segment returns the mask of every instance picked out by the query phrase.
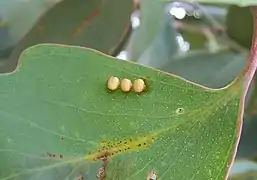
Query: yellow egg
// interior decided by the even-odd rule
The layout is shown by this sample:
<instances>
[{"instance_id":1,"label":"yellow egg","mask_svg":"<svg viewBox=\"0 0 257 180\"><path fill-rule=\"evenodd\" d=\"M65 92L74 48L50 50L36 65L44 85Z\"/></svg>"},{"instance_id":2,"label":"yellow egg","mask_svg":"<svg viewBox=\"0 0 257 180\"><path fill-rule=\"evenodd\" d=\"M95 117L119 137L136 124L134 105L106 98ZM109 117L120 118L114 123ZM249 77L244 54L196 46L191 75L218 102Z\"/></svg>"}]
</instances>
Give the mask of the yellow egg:
<instances>
[{"instance_id":1,"label":"yellow egg","mask_svg":"<svg viewBox=\"0 0 257 180\"><path fill-rule=\"evenodd\" d=\"M131 90L132 84L131 80L130 80L126 78L125 78L121 80L121 85L120 86L122 91L125 92L129 92Z\"/></svg>"},{"instance_id":2,"label":"yellow egg","mask_svg":"<svg viewBox=\"0 0 257 180\"><path fill-rule=\"evenodd\" d=\"M107 84L108 89L112 90L116 90L119 86L120 82L119 78L112 76L108 79Z\"/></svg>"},{"instance_id":3,"label":"yellow egg","mask_svg":"<svg viewBox=\"0 0 257 180\"><path fill-rule=\"evenodd\" d=\"M144 91L145 87L145 82L141 79L137 79L134 81L133 88L134 92L139 93L143 91Z\"/></svg>"}]
</instances>

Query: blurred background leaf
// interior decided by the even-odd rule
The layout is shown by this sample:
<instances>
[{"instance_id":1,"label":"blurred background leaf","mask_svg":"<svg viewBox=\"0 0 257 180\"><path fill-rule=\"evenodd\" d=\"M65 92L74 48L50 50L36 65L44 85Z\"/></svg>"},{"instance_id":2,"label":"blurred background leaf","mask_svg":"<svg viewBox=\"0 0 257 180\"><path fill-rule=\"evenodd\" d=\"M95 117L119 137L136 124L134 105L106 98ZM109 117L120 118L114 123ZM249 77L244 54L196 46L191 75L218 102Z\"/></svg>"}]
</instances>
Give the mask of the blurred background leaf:
<instances>
[{"instance_id":1,"label":"blurred background leaf","mask_svg":"<svg viewBox=\"0 0 257 180\"><path fill-rule=\"evenodd\" d=\"M161 3L155 0L141 0L140 3L140 12L141 16L138 14L132 19L134 23L132 24L135 29L128 43L127 50L127 54L128 58L132 61L138 61L138 60L140 56L149 46L155 38L161 27L164 23L163 17L163 13L164 3Z\"/></svg>"},{"instance_id":2,"label":"blurred background leaf","mask_svg":"<svg viewBox=\"0 0 257 180\"><path fill-rule=\"evenodd\" d=\"M129 60L135 61L141 64L157 68L164 63L171 61L171 56L178 51L178 44L176 40L176 29L175 31L173 20L164 5L164 3L161 3L155 0L141 0L141 5L140 3L141 10L137 17L135 15L133 21L138 23L138 29L136 24L134 27L136 28L133 33L128 44L127 51L127 55Z\"/></svg>"},{"instance_id":3,"label":"blurred background leaf","mask_svg":"<svg viewBox=\"0 0 257 180\"><path fill-rule=\"evenodd\" d=\"M207 3L223 4L235 4L241 6L246 6L257 5L257 4L256 0L195 0L192 2ZM185 0L191 2L193 1L190 0Z\"/></svg>"},{"instance_id":4,"label":"blurred background leaf","mask_svg":"<svg viewBox=\"0 0 257 180\"><path fill-rule=\"evenodd\" d=\"M181 55L176 57L173 57L173 61L164 65L160 69L164 71L179 75L187 79L209 87L215 88L219 88L223 87L227 85L234 80L235 76L241 71L245 64L247 55L245 54L238 54L227 51L222 51L214 53L207 52L203 51L197 51L195 52L191 52L185 55Z\"/></svg>"},{"instance_id":5,"label":"blurred background leaf","mask_svg":"<svg viewBox=\"0 0 257 180\"><path fill-rule=\"evenodd\" d=\"M134 4L132 0L125 1L115 0L91 0L87 1L81 0L64 0L52 6L34 23L34 25L31 20L24 24L33 24L32 28L27 28L28 32L24 33L25 30L19 31L20 28L15 28L18 24L22 28L21 22L26 21L26 19L21 19L20 10L25 10L26 9L22 6L16 14L11 14L9 20L1 26L0 32L5 38L3 42L0 46L2 51L0 53L2 61L6 61L8 67L0 68L1 72L13 69L18 57L22 50L32 45L40 43L53 43L75 45L90 47L111 55L115 55L125 38L128 34L130 29L130 16L134 8ZM26 34L23 38L19 38L25 34ZM11 26L12 22L15 26Z\"/></svg>"},{"instance_id":6,"label":"blurred background leaf","mask_svg":"<svg viewBox=\"0 0 257 180\"><path fill-rule=\"evenodd\" d=\"M237 175L231 177L227 180L257 180L257 171L248 171L250 172L242 173L241 173Z\"/></svg>"}]
</instances>

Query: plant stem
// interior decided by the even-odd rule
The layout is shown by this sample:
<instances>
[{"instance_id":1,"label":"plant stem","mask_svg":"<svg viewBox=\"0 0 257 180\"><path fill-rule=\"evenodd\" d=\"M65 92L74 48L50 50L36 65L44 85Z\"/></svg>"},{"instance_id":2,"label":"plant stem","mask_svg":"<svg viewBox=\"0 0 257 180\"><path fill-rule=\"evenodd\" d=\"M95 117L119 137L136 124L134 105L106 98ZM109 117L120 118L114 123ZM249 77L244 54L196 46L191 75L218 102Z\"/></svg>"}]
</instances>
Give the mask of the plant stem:
<instances>
[{"instance_id":1,"label":"plant stem","mask_svg":"<svg viewBox=\"0 0 257 180\"><path fill-rule=\"evenodd\" d=\"M254 76L257 66L257 7L251 7L252 14L253 16L254 26L252 42L251 49L248 56L247 61L247 63L240 76L237 78L236 83L243 83L243 99L245 99L247 92L250 86L252 80Z\"/></svg>"}]
</instances>

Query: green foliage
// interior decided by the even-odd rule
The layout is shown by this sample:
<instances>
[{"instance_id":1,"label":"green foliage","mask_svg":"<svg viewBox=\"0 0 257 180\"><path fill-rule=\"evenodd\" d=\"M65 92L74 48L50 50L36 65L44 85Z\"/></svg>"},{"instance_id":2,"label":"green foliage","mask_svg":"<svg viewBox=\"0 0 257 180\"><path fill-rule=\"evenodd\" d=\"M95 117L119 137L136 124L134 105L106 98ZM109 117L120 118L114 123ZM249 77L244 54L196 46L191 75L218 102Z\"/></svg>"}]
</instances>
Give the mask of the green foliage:
<instances>
[{"instance_id":1,"label":"green foliage","mask_svg":"<svg viewBox=\"0 0 257 180\"><path fill-rule=\"evenodd\" d=\"M257 5L257 1L255 0L193 0L193 2L204 3L208 3L223 4L236 4L236 5L244 7L245 6L250 6ZM186 0L184 1L192 2L192 0Z\"/></svg>"},{"instance_id":2,"label":"green foliage","mask_svg":"<svg viewBox=\"0 0 257 180\"><path fill-rule=\"evenodd\" d=\"M61 179L73 179L78 177L81 170L86 179L95 179L100 163L92 160L106 151L113 153L109 158L106 179L129 179L140 180L145 179L150 170L157 171L160 179L167 179L171 178L183 180L194 179L224 179L233 156L238 134L238 119L241 115L241 97L242 91L240 82L236 81L231 85L225 88L217 90L210 89L194 84L176 76L125 61L121 61L89 49L75 47L51 45L37 45L23 52L20 58L20 65L16 72L0 76L0 94L0 139L1 149L0 158L1 180L11 180L44 179L53 180L57 177ZM140 94L132 92L124 93L119 90L111 92L106 89L106 81L112 75L122 78L136 79L143 78L147 85L146 91ZM55 158L49 157L49 153L56 154Z\"/></svg>"},{"instance_id":3,"label":"green foliage","mask_svg":"<svg viewBox=\"0 0 257 180\"><path fill-rule=\"evenodd\" d=\"M130 16L134 8L134 5L132 1L109 0L104 1L100 0L86 0L88 1L80 0L64 0L53 7L37 20L37 21L22 40L22 41L16 43L10 53L1 61L6 60L5 71L0 66L0 72L6 72L14 69L17 62L18 57L23 50L32 45L43 43L53 43L74 45L90 47L111 55L116 54L124 40L125 36L128 35L130 28ZM12 37L8 40L11 41L20 33L20 29L15 26L18 29L11 29ZM20 19L20 11L17 18L12 18L12 23L17 23ZM8 48L7 51L11 51Z\"/></svg>"},{"instance_id":4,"label":"green foliage","mask_svg":"<svg viewBox=\"0 0 257 180\"><path fill-rule=\"evenodd\" d=\"M132 1L108 0L109 1L93 0L88 1L80 0L72 0L74 1L64 0L49 10L39 21L35 26L33 30L28 34L32 35L26 39L34 44L39 43L52 43L67 44L91 47L105 53L112 54L116 47L120 42L128 29L130 24L130 16L133 10L133 5Z\"/></svg>"},{"instance_id":5,"label":"green foliage","mask_svg":"<svg viewBox=\"0 0 257 180\"><path fill-rule=\"evenodd\" d=\"M93 49L80 48L71 46L45 45L38 45L25 50L21 55L18 67L14 72L0 76L0 129L0 180L54 180L58 179L77 180L82 175L84 180L95 179L103 161L92 159L107 152L112 153L108 159L106 180L143 180L151 170L157 171L160 180L172 179L186 180L191 179L204 180L209 179L224 180L233 161L243 114L242 105L247 99L242 99L242 81L238 80L231 83L245 66L247 53L241 46L249 48L251 43L253 25L249 7L238 7L256 4L255 0L219 0L215 1L201 0L195 2L194 7L199 7L197 2L202 2L206 5L213 3L228 9L227 16L218 14L218 19L205 10L203 19L196 19L192 16L181 21L173 18L165 7L164 1L140 0L140 26L134 30L126 48L128 52L128 60L136 63L121 61L107 55L115 55L119 52L130 29L130 16L134 6L133 1L107 0L64 0L51 8L34 24L29 22L35 17L21 16L19 12L12 18L0 22L0 49L5 51L0 51L0 72L9 72L14 70L20 53L26 48L39 43L53 43L88 47ZM124 93L119 90L112 92L106 89L106 82L110 75L133 80L140 78L145 80L147 87L145 92L138 94L132 92ZM256 107L256 82L248 93L249 105L249 112ZM190 50L186 52L181 51L177 38L178 32L190 43ZM15 46L4 49L2 45L9 47L13 39L17 41L26 34ZM236 43L227 42L232 38ZM214 44L215 48L206 45ZM27 27L28 22L32 28ZM247 113L247 117L252 113Z\"/></svg>"},{"instance_id":6,"label":"green foliage","mask_svg":"<svg viewBox=\"0 0 257 180\"><path fill-rule=\"evenodd\" d=\"M246 60L247 54L243 53L233 53L230 51L219 51L215 53L211 53L207 51L193 51L189 53L176 56L173 56L169 62L163 65L160 69L166 72L176 74L186 79L208 87L215 88L221 88L231 83L234 79L241 71L246 64Z\"/></svg>"},{"instance_id":7,"label":"green foliage","mask_svg":"<svg viewBox=\"0 0 257 180\"><path fill-rule=\"evenodd\" d=\"M249 49L250 49L252 41L253 27L253 20L251 12L249 7L240 7L233 5L228 8L228 12L227 16L226 21L227 32L228 36L235 40L237 43Z\"/></svg>"},{"instance_id":8,"label":"green foliage","mask_svg":"<svg viewBox=\"0 0 257 180\"><path fill-rule=\"evenodd\" d=\"M228 179L229 180L257 180L257 172L255 171L249 171L251 172L241 173L238 175L233 176Z\"/></svg>"},{"instance_id":9,"label":"green foliage","mask_svg":"<svg viewBox=\"0 0 257 180\"><path fill-rule=\"evenodd\" d=\"M159 2L155 0L142 0L140 4L141 8L140 18L141 20L141 24L133 33L128 44L127 50L128 52L128 58L132 61L136 61L141 64L157 68L161 66L161 65L170 61L170 57L178 51L178 45L175 38L177 34L176 30L175 30L173 22L173 18L169 15L167 11L164 10L165 4Z\"/></svg>"}]
</instances>

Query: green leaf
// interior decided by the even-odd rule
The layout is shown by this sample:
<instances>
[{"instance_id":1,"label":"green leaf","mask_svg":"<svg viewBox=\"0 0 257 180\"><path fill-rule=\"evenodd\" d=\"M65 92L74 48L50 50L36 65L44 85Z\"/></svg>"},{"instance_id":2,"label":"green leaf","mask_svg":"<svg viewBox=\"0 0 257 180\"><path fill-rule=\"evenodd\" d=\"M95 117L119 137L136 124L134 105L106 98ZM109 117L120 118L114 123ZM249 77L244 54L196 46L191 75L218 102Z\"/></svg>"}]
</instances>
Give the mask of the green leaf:
<instances>
[{"instance_id":1,"label":"green leaf","mask_svg":"<svg viewBox=\"0 0 257 180\"><path fill-rule=\"evenodd\" d=\"M154 0L144 0L140 1L140 12L141 16L140 25L133 33L129 40L127 48L128 54L128 59L132 60L133 61L137 61L140 56L143 52L149 45L154 39L162 23L162 22L164 3L159 2Z\"/></svg>"},{"instance_id":2,"label":"green leaf","mask_svg":"<svg viewBox=\"0 0 257 180\"><path fill-rule=\"evenodd\" d=\"M207 49L205 45L209 43L207 38L205 34L201 32L192 32L184 30L184 32L182 29L181 33L182 38L183 36L184 41L186 41L190 43L190 50L192 51L196 50L200 50ZM199 27L198 29L200 29Z\"/></svg>"},{"instance_id":3,"label":"green leaf","mask_svg":"<svg viewBox=\"0 0 257 180\"><path fill-rule=\"evenodd\" d=\"M238 82L219 90L210 89L189 82L182 78L129 62L115 59L94 50L76 47L51 45L38 45L28 49L21 54L19 68L14 73L2 75L0 81L0 95L0 157L1 161L0 168L1 180L34 180L75 179L82 173L85 179L96 179L96 174L102 162L93 160L108 152L107 179L123 180L128 179L139 180L146 179L147 174L152 170L156 171L160 179L177 179L181 180L196 179L213 179L220 180L225 179L237 145L241 114L241 103L242 88ZM144 78L147 86L145 92L138 94L132 92L124 93L119 90L112 92L106 89L106 81L111 76L131 79Z\"/></svg>"},{"instance_id":4,"label":"green leaf","mask_svg":"<svg viewBox=\"0 0 257 180\"><path fill-rule=\"evenodd\" d=\"M156 68L160 68L162 66L166 63L168 63L173 60L171 59L172 55L176 54L179 52L179 48L178 43L176 39L177 34L178 35L174 26L174 21L172 17L168 14L166 12L163 18L164 18L164 22L161 29L158 33L153 41L148 47L145 51L143 51L137 62L143 65L152 67ZM135 48L139 47L135 43Z\"/></svg>"},{"instance_id":5,"label":"green leaf","mask_svg":"<svg viewBox=\"0 0 257 180\"><path fill-rule=\"evenodd\" d=\"M244 7L245 6L250 6L257 5L257 1L255 0L194 0L193 2L204 3L208 3L223 4L236 4L236 5ZM191 0L184 0L186 1L191 2L193 1Z\"/></svg>"},{"instance_id":6,"label":"green leaf","mask_svg":"<svg viewBox=\"0 0 257 180\"><path fill-rule=\"evenodd\" d=\"M220 88L225 86L232 82L240 72L246 64L246 60L247 54L242 53L238 54L232 52L226 51L221 51L213 53L208 52L204 51L192 51L183 55L173 56L171 61L162 66L160 69L164 71L169 73L176 74L189 80L212 88Z\"/></svg>"},{"instance_id":7,"label":"green leaf","mask_svg":"<svg viewBox=\"0 0 257 180\"><path fill-rule=\"evenodd\" d=\"M256 85L257 81L256 82L257 78L256 76L255 76L252 82L252 89L249 89L248 94L252 95L250 97L252 98L248 98L248 102L247 107L245 111L245 114L249 116L253 116L257 115L257 83Z\"/></svg>"},{"instance_id":8,"label":"green leaf","mask_svg":"<svg viewBox=\"0 0 257 180\"><path fill-rule=\"evenodd\" d=\"M242 46L246 47L246 48L250 49L252 43L253 31L253 18L250 9L250 7L240 7L233 5L229 7L228 10L226 21L226 31L228 36L236 42Z\"/></svg>"},{"instance_id":9,"label":"green leaf","mask_svg":"<svg viewBox=\"0 0 257 180\"><path fill-rule=\"evenodd\" d=\"M244 123L242 128L242 132L240 138L240 142L237 149L237 154L236 156L237 160L241 160L239 159L245 160L245 159L249 160L254 161L254 157L256 157L257 146L256 141L257 132L256 130L257 126L257 122L256 120L257 116L251 116L245 112L244 113ZM246 164L236 168L237 161L232 165L238 170L234 170L236 172L241 170L242 172L244 168L241 167L251 167L251 165L248 165ZM255 170L257 170L257 164L255 164ZM249 99L254 98L251 95ZM246 108L247 103L246 101L245 106ZM232 170L233 172L233 167L232 168L231 172Z\"/></svg>"},{"instance_id":10,"label":"green leaf","mask_svg":"<svg viewBox=\"0 0 257 180\"><path fill-rule=\"evenodd\" d=\"M10 37L8 37L8 42L5 43L5 49L9 47L12 47L20 41L36 23L41 16L45 13L52 7L58 3L57 1L48 1L48 2L44 0L45 1L31 1L27 3L23 1L1 1L0 4L0 11L8 29L8 33Z\"/></svg>"},{"instance_id":11,"label":"green leaf","mask_svg":"<svg viewBox=\"0 0 257 180\"><path fill-rule=\"evenodd\" d=\"M62 43L67 44L78 45L86 47L90 47L109 54L112 54L128 29L130 25L130 16L133 10L133 1L107 0L108 1L96 0L85 1L83 0L72 0L74 1L64 0L45 14L35 26L34 31L30 32L37 41L37 43L46 42ZM34 37L39 36L39 39Z\"/></svg>"},{"instance_id":12,"label":"green leaf","mask_svg":"<svg viewBox=\"0 0 257 180\"><path fill-rule=\"evenodd\" d=\"M252 161L248 160L250 159L244 158L237 158L234 162L232 167L231 168L229 176L229 180L230 178L232 179L238 177L240 177L242 174L252 172L257 171L257 164Z\"/></svg>"},{"instance_id":13,"label":"green leaf","mask_svg":"<svg viewBox=\"0 0 257 180\"><path fill-rule=\"evenodd\" d=\"M14 49L12 50L11 55L6 57L8 60L17 62L17 56L20 56L21 51L32 45L43 43L52 43L76 45L93 48L110 55L115 54L130 29L130 16L134 8L133 0L120 1L122 0L86 0L88 1L80 0L63 0L45 13L37 22L33 27L19 43L15 45ZM19 33L24 31L20 31L20 29L12 24L23 22L20 19L23 13L19 11L18 16L15 16L10 23L10 30L12 37L8 40L16 39L20 37Z\"/></svg>"},{"instance_id":14,"label":"green leaf","mask_svg":"<svg viewBox=\"0 0 257 180\"><path fill-rule=\"evenodd\" d=\"M127 49L128 55L128 59L134 61L138 61L142 64L148 65L152 67L157 67L169 60L169 56L175 53L178 49L178 45L175 38L176 36L176 31L173 25L173 20L171 16L168 16L166 10L164 10L165 4L159 1L153 0L141 0L140 3L141 10L140 15L141 19L140 26L136 29L134 31L128 43ZM154 58L158 55L158 59ZM151 56L154 55L154 57Z\"/></svg>"},{"instance_id":15,"label":"green leaf","mask_svg":"<svg viewBox=\"0 0 257 180\"><path fill-rule=\"evenodd\" d=\"M252 169L250 165L251 165L250 163L247 167L248 168L247 172L237 173L235 175L231 175L228 179L229 180L257 180L257 173L256 169L255 171L253 167ZM246 167L242 168L245 169ZM257 164L254 165L257 166ZM253 164L252 166L254 167Z\"/></svg>"}]
</instances>

